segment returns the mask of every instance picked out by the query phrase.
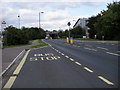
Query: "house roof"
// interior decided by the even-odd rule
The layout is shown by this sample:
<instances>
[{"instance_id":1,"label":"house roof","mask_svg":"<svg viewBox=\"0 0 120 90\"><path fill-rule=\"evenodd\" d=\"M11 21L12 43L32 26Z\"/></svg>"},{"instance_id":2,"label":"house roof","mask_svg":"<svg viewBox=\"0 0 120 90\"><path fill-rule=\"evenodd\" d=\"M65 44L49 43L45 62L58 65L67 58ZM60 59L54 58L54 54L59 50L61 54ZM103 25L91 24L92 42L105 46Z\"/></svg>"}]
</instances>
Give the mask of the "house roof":
<instances>
[{"instance_id":1,"label":"house roof","mask_svg":"<svg viewBox=\"0 0 120 90\"><path fill-rule=\"evenodd\" d=\"M74 28L81 18L79 18L73 27ZM89 21L89 19L85 18L82 18L87 20L85 21Z\"/></svg>"},{"instance_id":2,"label":"house roof","mask_svg":"<svg viewBox=\"0 0 120 90\"><path fill-rule=\"evenodd\" d=\"M80 18L79 18L73 27L75 27L78 22L79 22Z\"/></svg>"}]
</instances>

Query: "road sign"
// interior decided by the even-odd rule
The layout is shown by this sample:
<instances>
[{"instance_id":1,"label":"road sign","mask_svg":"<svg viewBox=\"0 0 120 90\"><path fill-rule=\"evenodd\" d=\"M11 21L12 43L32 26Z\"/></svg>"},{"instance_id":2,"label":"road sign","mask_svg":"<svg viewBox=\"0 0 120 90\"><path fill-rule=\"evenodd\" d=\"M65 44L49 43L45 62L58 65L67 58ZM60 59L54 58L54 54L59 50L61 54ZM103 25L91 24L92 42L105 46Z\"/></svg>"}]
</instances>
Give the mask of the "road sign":
<instances>
[{"instance_id":1,"label":"road sign","mask_svg":"<svg viewBox=\"0 0 120 90\"><path fill-rule=\"evenodd\" d=\"M6 24L5 20L4 22L3 20L2 24Z\"/></svg>"},{"instance_id":2,"label":"road sign","mask_svg":"<svg viewBox=\"0 0 120 90\"><path fill-rule=\"evenodd\" d=\"M69 21L67 25L70 26L71 24Z\"/></svg>"}]
</instances>

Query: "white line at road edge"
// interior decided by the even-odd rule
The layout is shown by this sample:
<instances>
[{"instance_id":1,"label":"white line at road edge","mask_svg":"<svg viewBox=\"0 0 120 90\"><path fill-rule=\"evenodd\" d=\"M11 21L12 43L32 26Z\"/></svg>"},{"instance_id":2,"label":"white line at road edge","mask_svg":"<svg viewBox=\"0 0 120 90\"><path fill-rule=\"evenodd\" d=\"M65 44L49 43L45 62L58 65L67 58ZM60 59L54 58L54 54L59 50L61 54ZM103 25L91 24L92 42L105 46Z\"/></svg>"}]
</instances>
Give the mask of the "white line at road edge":
<instances>
[{"instance_id":1,"label":"white line at road edge","mask_svg":"<svg viewBox=\"0 0 120 90\"><path fill-rule=\"evenodd\" d=\"M25 62L28 55L30 51L31 50L28 50L22 60L19 64L18 66L13 73L14 74L18 75L21 69ZM8 81L3 88L4 89L9 88L9 90L12 86L14 82L17 77L18 76L11 76Z\"/></svg>"},{"instance_id":2,"label":"white line at road edge","mask_svg":"<svg viewBox=\"0 0 120 90\"><path fill-rule=\"evenodd\" d=\"M112 55L120 56L119 54L109 52L105 52Z\"/></svg>"},{"instance_id":3,"label":"white line at road edge","mask_svg":"<svg viewBox=\"0 0 120 90\"><path fill-rule=\"evenodd\" d=\"M98 78L99 78L108 84L113 85L115 84L113 83L101 76L98 76Z\"/></svg>"},{"instance_id":4,"label":"white line at road edge","mask_svg":"<svg viewBox=\"0 0 120 90\"><path fill-rule=\"evenodd\" d=\"M18 58L22 56L22 54L26 51L24 50L10 63L10 64L0 75L1 76L13 65Z\"/></svg>"}]
</instances>

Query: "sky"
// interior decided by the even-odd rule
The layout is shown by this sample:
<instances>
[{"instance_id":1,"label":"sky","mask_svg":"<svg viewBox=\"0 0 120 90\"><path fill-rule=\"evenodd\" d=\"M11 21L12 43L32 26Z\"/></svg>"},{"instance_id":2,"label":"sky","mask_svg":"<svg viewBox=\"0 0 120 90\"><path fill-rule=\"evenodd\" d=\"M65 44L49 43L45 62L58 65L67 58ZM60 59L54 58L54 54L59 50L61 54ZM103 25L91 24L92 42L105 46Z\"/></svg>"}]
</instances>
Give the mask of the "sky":
<instances>
[{"instance_id":1,"label":"sky","mask_svg":"<svg viewBox=\"0 0 120 90\"><path fill-rule=\"evenodd\" d=\"M39 13L41 12L45 12L40 14L40 18L41 26L43 29L52 31L53 30L58 30L62 29L63 30L68 29L67 23L70 22L71 22L71 28L79 18L88 18L92 16L95 16L103 10L107 10L107 4L113 2L113 0L62 0L26 0L3 0L1 1L0 10L0 22L4 21L6 22L6 26L8 26L12 25L18 28L19 28L19 24L18 15L21 17L19 17L20 21L20 27L38 27L39 25ZM118 0L114 0L115 1L120 1ZM2 27L4 27L3 25Z\"/></svg>"}]
</instances>

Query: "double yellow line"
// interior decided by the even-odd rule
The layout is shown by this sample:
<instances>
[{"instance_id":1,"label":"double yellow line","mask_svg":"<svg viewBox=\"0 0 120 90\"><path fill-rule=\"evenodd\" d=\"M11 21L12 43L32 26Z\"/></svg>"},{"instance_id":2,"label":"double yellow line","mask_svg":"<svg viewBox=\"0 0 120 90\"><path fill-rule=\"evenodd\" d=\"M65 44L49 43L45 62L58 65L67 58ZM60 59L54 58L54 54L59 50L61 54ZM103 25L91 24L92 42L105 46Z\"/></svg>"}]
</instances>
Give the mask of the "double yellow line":
<instances>
[{"instance_id":1,"label":"double yellow line","mask_svg":"<svg viewBox=\"0 0 120 90\"><path fill-rule=\"evenodd\" d=\"M28 50L20 63L16 69L13 73L13 75L18 75L24 64L28 55L30 51L31 50ZM18 76L11 76L8 81L3 88L3 90L7 88L8 89L10 89L12 86L17 77Z\"/></svg>"}]
</instances>

